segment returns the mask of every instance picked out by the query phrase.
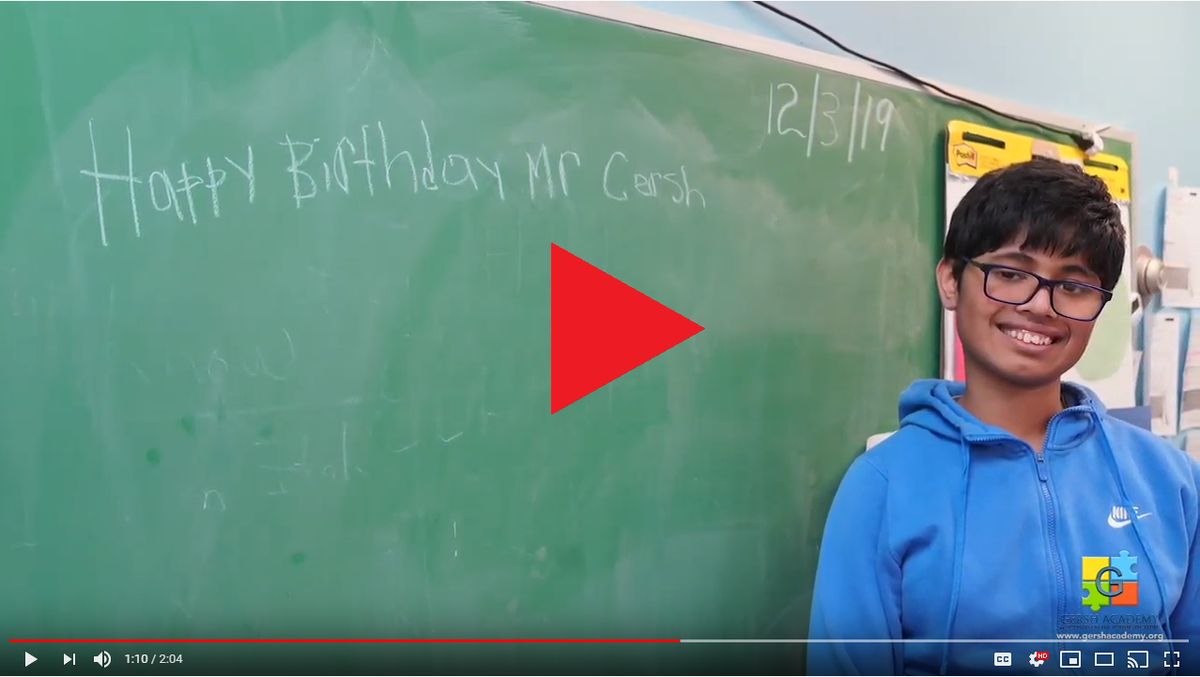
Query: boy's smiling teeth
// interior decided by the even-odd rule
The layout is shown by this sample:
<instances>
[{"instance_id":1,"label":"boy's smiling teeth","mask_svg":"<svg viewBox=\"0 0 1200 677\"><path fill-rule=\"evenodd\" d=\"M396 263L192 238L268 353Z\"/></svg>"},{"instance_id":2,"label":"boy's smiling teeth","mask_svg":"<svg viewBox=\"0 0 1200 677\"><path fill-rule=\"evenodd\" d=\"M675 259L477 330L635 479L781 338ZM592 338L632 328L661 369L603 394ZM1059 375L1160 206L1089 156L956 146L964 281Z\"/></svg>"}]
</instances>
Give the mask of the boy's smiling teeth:
<instances>
[{"instance_id":1,"label":"boy's smiling teeth","mask_svg":"<svg viewBox=\"0 0 1200 677\"><path fill-rule=\"evenodd\" d=\"M1001 329L1005 334L1014 339L1026 343L1036 345L1050 345L1055 340L1047 336L1026 330L1014 329Z\"/></svg>"}]
</instances>

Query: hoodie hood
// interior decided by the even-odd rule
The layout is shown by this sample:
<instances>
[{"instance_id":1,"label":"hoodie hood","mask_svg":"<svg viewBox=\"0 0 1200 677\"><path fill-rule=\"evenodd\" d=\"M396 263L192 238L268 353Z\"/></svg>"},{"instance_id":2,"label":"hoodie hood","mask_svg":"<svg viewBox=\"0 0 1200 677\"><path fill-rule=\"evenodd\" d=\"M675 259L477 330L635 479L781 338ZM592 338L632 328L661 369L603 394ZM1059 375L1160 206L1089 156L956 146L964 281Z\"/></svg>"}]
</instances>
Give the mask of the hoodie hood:
<instances>
[{"instance_id":1,"label":"hoodie hood","mask_svg":"<svg viewBox=\"0 0 1200 677\"><path fill-rule=\"evenodd\" d=\"M1012 434L1000 428L985 424L964 408L956 400L965 393L965 383L926 378L915 382L900 396L899 415L902 425L918 426L946 439L976 444L1015 439ZM1052 418L1047 433L1046 448L1061 449L1076 446L1088 438L1096 429L1098 418L1105 415L1106 410L1091 390L1078 384L1063 382L1062 386L1065 399L1071 405Z\"/></svg>"}]
</instances>

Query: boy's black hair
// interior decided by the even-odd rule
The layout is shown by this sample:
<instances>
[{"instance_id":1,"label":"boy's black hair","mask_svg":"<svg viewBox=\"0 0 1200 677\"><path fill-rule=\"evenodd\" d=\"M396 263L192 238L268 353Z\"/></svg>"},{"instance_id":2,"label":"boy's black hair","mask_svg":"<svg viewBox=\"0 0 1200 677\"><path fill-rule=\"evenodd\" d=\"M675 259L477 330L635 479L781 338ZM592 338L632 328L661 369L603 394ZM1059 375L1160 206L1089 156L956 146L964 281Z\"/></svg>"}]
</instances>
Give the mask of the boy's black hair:
<instances>
[{"instance_id":1,"label":"boy's black hair","mask_svg":"<svg viewBox=\"0 0 1200 677\"><path fill-rule=\"evenodd\" d=\"M1087 174L1077 166L1046 158L1035 159L996 170L983 175L964 197L953 212L944 245L943 259L952 262L956 281L960 281L966 258L972 258L1000 248L1022 237L1021 247L1058 256L1080 256L1099 278L1103 287L1111 290L1119 278L1125 253L1125 235L1118 208L1103 181Z\"/></svg>"}]
</instances>

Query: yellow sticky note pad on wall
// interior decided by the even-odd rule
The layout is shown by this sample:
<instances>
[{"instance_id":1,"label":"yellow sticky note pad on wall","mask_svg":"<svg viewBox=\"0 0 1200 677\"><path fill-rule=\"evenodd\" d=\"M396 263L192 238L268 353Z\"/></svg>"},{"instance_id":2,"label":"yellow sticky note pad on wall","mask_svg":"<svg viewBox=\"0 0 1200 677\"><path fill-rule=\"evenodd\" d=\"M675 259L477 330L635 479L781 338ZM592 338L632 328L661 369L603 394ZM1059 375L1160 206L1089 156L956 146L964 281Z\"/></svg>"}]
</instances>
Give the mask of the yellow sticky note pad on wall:
<instances>
[{"instance_id":1,"label":"yellow sticky note pad on wall","mask_svg":"<svg viewBox=\"0 0 1200 677\"><path fill-rule=\"evenodd\" d=\"M1130 201L1130 180L1128 164L1121 157L1102 153L1089 157L1077 147L1037 139L1033 137L962 121L951 121L948 126L948 140L947 155L949 168L952 173L964 176L978 177L992 170L1031 159L1035 156L1042 156L1081 166L1086 172L1104 180L1116 202Z\"/></svg>"}]
</instances>

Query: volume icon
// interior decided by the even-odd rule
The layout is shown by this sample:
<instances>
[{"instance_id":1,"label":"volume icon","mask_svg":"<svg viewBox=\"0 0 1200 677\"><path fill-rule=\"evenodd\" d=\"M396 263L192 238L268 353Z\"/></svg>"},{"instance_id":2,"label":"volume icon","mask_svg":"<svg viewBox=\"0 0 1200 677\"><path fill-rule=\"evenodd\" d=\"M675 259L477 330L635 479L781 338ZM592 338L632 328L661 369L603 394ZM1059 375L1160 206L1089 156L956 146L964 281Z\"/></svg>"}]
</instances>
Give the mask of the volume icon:
<instances>
[{"instance_id":1,"label":"volume icon","mask_svg":"<svg viewBox=\"0 0 1200 677\"><path fill-rule=\"evenodd\" d=\"M111 656L107 651L103 651L93 657L93 662L106 669L111 663Z\"/></svg>"}]
</instances>

